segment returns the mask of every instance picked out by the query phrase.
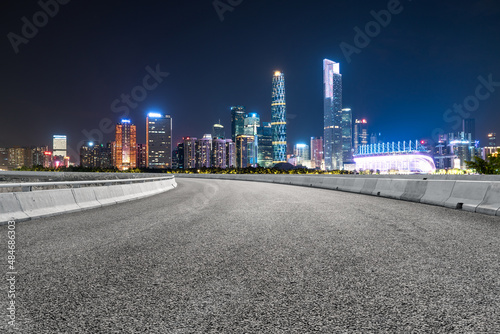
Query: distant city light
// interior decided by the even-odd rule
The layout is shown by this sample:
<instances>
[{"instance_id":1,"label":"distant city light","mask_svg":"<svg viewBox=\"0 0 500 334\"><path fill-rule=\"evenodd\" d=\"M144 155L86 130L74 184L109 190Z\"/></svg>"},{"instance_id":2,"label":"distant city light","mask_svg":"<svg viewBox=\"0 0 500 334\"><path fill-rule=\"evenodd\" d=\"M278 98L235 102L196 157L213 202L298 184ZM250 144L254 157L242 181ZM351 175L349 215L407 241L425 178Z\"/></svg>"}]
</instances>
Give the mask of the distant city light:
<instances>
[{"instance_id":1,"label":"distant city light","mask_svg":"<svg viewBox=\"0 0 500 334\"><path fill-rule=\"evenodd\" d=\"M93 142L89 142L88 144L90 147L94 146L94 143Z\"/></svg>"},{"instance_id":2,"label":"distant city light","mask_svg":"<svg viewBox=\"0 0 500 334\"><path fill-rule=\"evenodd\" d=\"M366 119L362 119L362 123L365 124L367 123L367 120Z\"/></svg>"},{"instance_id":3,"label":"distant city light","mask_svg":"<svg viewBox=\"0 0 500 334\"><path fill-rule=\"evenodd\" d=\"M308 146L305 144L296 144L296 147L299 148L305 148Z\"/></svg>"},{"instance_id":4,"label":"distant city light","mask_svg":"<svg viewBox=\"0 0 500 334\"><path fill-rule=\"evenodd\" d=\"M273 74L276 76L280 76L281 74L281 72L279 71L277 71Z\"/></svg>"},{"instance_id":5,"label":"distant city light","mask_svg":"<svg viewBox=\"0 0 500 334\"><path fill-rule=\"evenodd\" d=\"M159 118L163 117L163 115L159 113L151 112L148 114L148 117L152 117Z\"/></svg>"},{"instance_id":6,"label":"distant city light","mask_svg":"<svg viewBox=\"0 0 500 334\"><path fill-rule=\"evenodd\" d=\"M46 151L45 150L44 155L52 155L52 152L48 151Z\"/></svg>"},{"instance_id":7,"label":"distant city light","mask_svg":"<svg viewBox=\"0 0 500 334\"><path fill-rule=\"evenodd\" d=\"M68 138L64 135L54 135L53 138L58 139L65 139Z\"/></svg>"},{"instance_id":8,"label":"distant city light","mask_svg":"<svg viewBox=\"0 0 500 334\"><path fill-rule=\"evenodd\" d=\"M454 145L455 144L469 144L469 141L465 140L453 140L455 141L451 141L450 144Z\"/></svg>"},{"instance_id":9,"label":"distant city light","mask_svg":"<svg viewBox=\"0 0 500 334\"><path fill-rule=\"evenodd\" d=\"M122 119L121 122L124 123L131 123L131 120L127 119Z\"/></svg>"}]
</instances>

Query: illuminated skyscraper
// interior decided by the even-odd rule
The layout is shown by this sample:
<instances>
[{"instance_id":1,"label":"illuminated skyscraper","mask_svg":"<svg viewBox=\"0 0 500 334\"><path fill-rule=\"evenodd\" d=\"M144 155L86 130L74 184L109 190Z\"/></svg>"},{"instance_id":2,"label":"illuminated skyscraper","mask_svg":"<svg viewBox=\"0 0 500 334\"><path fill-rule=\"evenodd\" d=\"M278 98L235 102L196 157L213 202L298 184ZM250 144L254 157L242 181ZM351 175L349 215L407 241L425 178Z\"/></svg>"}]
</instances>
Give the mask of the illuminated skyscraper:
<instances>
[{"instance_id":1,"label":"illuminated skyscraper","mask_svg":"<svg viewBox=\"0 0 500 334\"><path fill-rule=\"evenodd\" d=\"M132 124L130 120L126 119L122 119L120 124L119 122L115 128L114 157L114 164L117 169L121 170L126 170L133 169L137 167L137 145L136 126Z\"/></svg>"},{"instance_id":2,"label":"illuminated skyscraper","mask_svg":"<svg viewBox=\"0 0 500 334\"><path fill-rule=\"evenodd\" d=\"M296 144L294 147L294 154L296 158L297 156L299 164L300 163L302 163L305 161L310 160L310 150L309 145L305 144Z\"/></svg>"},{"instance_id":3,"label":"illuminated skyscraper","mask_svg":"<svg viewBox=\"0 0 500 334\"><path fill-rule=\"evenodd\" d=\"M249 148L251 154L252 147L254 143L254 136L239 135L236 139L236 166L239 168L245 168L251 166L251 155L249 158Z\"/></svg>"},{"instance_id":4,"label":"illuminated skyscraper","mask_svg":"<svg viewBox=\"0 0 500 334\"><path fill-rule=\"evenodd\" d=\"M323 65L324 91L324 152L325 166L326 170L339 170L343 168L342 135L341 127L342 119L342 76L339 70L339 64L324 58Z\"/></svg>"},{"instance_id":5,"label":"illuminated skyscraper","mask_svg":"<svg viewBox=\"0 0 500 334\"><path fill-rule=\"evenodd\" d=\"M354 154L357 154L359 146L368 144L367 119L355 119L354 130L353 140L354 144L353 148L354 150Z\"/></svg>"},{"instance_id":6,"label":"illuminated skyscraper","mask_svg":"<svg viewBox=\"0 0 500 334\"><path fill-rule=\"evenodd\" d=\"M217 168L221 168L225 169L227 165L226 150L226 140L224 139L217 138L212 140L212 153L211 166Z\"/></svg>"},{"instance_id":7,"label":"illuminated skyscraper","mask_svg":"<svg viewBox=\"0 0 500 334\"><path fill-rule=\"evenodd\" d=\"M258 164L263 167L269 168L273 166L273 157L272 134L272 127L270 122L262 122L261 132L258 136Z\"/></svg>"},{"instance_id":8,"label":"illuminated skyscraper","mask_svg":"<svg viewBox=\"0 0 500 334\"><path fill-rule=\"evenodd\" d=\"M159 169L172 168L172 120L170 115L163 115L159 113L149 113L146 119L146 124L147 128L146 135L147 166L150 168L155 168Z\"/></svg>"},{"instance_id":9,"label":"illuminated skyscraper","mask_svg":"<svg viewBox=\"0 0 500 334\"><path fill-rule=\"evenodd\" d=\"M261 131L260 122L260 118L259 114L255 113L250 113L246 115L244 126L244 133L245 135L254 137L253 143L248 148L248 162L251 166L256 167L258 163L259 143L259 134Z\"/></svg>"},{"instance_id":10,"label":"illuminated skyscraper","mask_svg":"<svg viewBox=\"0 0 500 334\"><path fill-rule=\"evenodd\" d=\"M58 156L65 157L67 154L67 137L64 135L54 135L53 138L53 156Z\"/></svg>"},{"instance_id":11,"label":"illuminated skyscraper","mask_svg":"<svg viewBox=\"0 0 500 334\"><path fill-rule=\"evenodd\" d=\"M191 169L196 168L196 146L197 138L191 137L185 137L184 139L183 137L184 143L184 169Z\"/></svg>"},{"instance_id":12,"label":"illuminated skyscraper","mask_svg":"<svg viewBox=\"0 0 500 334\"><path fill-rule=\"evenodd\" d=\"M323 158L323 138L321 137L311 137L311 166L312 168L320 170L322 166Z\"/></svg>"},{"instance_id":13,"label":"illuminated skyscraper","mask_svg":"<svg viewBox=\"0 0 500 334\"><path fill-rule=\"evenodd\" d=\"M225 139L225 137L224 126L220 124L220 120L219 123L213 125L212 138L215 139Z\"/></svg>"},{"instance_id":14,"label":"illuminated skyscraper","mask_svg":"<svg viewBox=\"0 0 500 334\"><path fill-rule=\"evenodd\" d=\"M245 111L245 107L241 106L234 106L232 107L231 108L231 127L232 141L235 142L238 135L243 135L244 133L244 122L246 113Z\"/></svg>"},{"instance_id":15,"label":"illuminated skyscraper","mask_svg":"<svg viewBox=\"0 0 500 334\"><path fill-rule=\"evenodd\" d=\"M204 167L208 168L211 167L211 160L212 142L212 138L211 134L205 134L202 138L197 141L196 146L196 168L200 168Z\"/></svg>"},{"instance_id":16,"label":"illuminated skyscraper","mask_svg":"<svg viewBox=\"0 0 500 334\"><path fill-rule=\"evenodd\" d=\"M272 121L271 123L273 140L272 138L273 152L273 163L275 164L283 162L287 162L287 147L286 124L286 110L285 87L285 83L284 74L277 70L274 74L272 81L272 100L271 111Z\"/></svg>"},{"instance_id":17,"label":"illuminated skyscraper","mask_svg":"<svg viewBox=\"0 0 500 334\"><path fill-rule=\"evenodd\" d=\"M495 147L497 146L496 139L496 133L488 133L487 138L488 136L488 146L491 147Z\"/></svg>"},{"instance_id":18,"label":"illuminated skyscraper","mask_svg":"<svg viewBox=\"0 0 500 334\"><path fill-rule=\"evenodd\" d=\"M226 164L227 168L235 168L236 166L236 144L230 139L226 139Z\"/></svg>"},{"instance_id":19,"label":"illuminated skyscraper","mask_svg":"<svg viewBox=\"0 0 500 334\"><path fill-rule=\"evenodd\" d=\"M342 144L342 169L344 169L345 164L354 164L353 158L352 145L352 113L351 109L347 108L343 108L341 111L341 122Z\"/></svg>"}]
</instances>

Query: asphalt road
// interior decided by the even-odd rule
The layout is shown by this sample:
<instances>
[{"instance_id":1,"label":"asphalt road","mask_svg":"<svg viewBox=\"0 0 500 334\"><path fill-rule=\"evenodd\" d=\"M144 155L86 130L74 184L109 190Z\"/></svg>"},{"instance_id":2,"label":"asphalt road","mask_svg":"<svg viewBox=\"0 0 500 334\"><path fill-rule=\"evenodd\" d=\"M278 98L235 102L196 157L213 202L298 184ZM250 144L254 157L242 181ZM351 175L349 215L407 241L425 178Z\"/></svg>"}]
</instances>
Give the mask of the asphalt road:
<instances>
[{"instance_id":1,"label":"asphalt road","mask_svg":"<svg viewBox=\"0 0 500 334\"><path fill-rule=\"evenodd\" d=\"M369 333L500 333L500 218L408 202L327 190L275 184L220 180L178 179L178 188L155 197L93 210L16 224L16 320L18 331L13 331L4 315L1 320L0 333ZM2 267L7 273L7 226L0 226ZM6 315L7 283L3 279L0 299L2 314Z\"/></svg>"}]
</instances>

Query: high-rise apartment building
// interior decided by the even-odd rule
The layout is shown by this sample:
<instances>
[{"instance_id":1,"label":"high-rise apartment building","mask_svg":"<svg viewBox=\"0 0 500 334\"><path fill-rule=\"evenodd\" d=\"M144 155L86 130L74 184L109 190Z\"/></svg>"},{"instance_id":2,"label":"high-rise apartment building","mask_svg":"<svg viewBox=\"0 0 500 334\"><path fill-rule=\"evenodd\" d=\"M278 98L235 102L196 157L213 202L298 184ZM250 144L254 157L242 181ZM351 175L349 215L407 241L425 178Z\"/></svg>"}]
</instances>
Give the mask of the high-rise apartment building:
<instances>
[{"instance_id":1,"label":"high-rise apartment building","mask_svg":"<svg viewBox=\"0 0 500 334\"><path fill-rule=\"evenodd\" d=\"M342 133L341 122L342 124L342 74L340 74L340 64L330 60L326 59L323 62L324 111L324 144L325 166L326 170L338 170L343 168Z\"/></svg>"},{"instance_id":2,"label":"high-rise apartment building","mask_svg":"<svg viewBox=\"0 0 500 334\"><path fill-rule=\"evenodd\" d=\"M226 139L217 138L212 140L212 154L211 165L212 167L225 169L227 167L226 146Z\"/></svg>"},{"instance_id":3,"label":"high-rise apartment building","mask_svg":"<svg viewBox=\"0 0 500 334\"><path fill-rule=\"evenodd\" d=\"M234 142L230 139L226 139L226 164L227 168L236 168L237 165L236 160L236 143Z\"/></svg>"},{"instance_id":4,"label":"high-rise apartment building","mask_svg":"<svg viewBox=\"0 0 500 334\"><path fill-rule=\"evenodd\" d=\"M185 137L184 139L183 137L184 143L184 169L192 169L196 168L196 148L197 138L193 137Z\"/></svg>"},{"instance_id":5,"label":"high-rise apartment building","mask_svg":"<svg viewBox=\"0 0 500 334\"><path fill-rule=\"evenodd\" d=\"M146 134L147 167L159 169L172 168L172 119L170 115L163 115L159 113L148 113L146 120L147 129Z\"/></svg>"},{"instance_id":6,"label":"high-rise apartment building","mask_svg":"<svg viewBox=\"0 0 500 334\"><path fill-rule=\"evenodd\" d=\"M8 156L9 158L8 149L6 148L0 148L0 170L7 170L9 166L8 165L8 160L9 162Z\"/></svg>"},{"instance_id":7,"label":"high-rise apartment building","mask_svg":"<svg viewBox=\"0 0 500 334\"><path fill-rule=\"evenodd\" d=\"M244 122L246 113L245 111L245 107L241 106L233 106L229 109L231 109L231 129L232 141L235 142L237 136L245 134L244 133Z\"/></svg>"},{"instance_id":8,"label":"high-rise apartment building","mask_svg":"<svg viewBox=\"0 0 500 334\"><path fill-rule=\"evenodd\" d=\"M311 137L311 168L319 170L322 168L323 156L323 138L321 137Z\"/></svg>"},{"instance_id":9,"label":"high-rise apartment building","mask_svg":"<svg viewBox=\"0 0 500 334\"><path fill-rule=\"evenodd\" d=\"M203 167L207 168L211 167L211 159L212 153L211 155L212 145L212 138L211 134L205 134L202 138L197 141L196 148L196 168L203 168Z\"/></svg>"},{"instance_id":10,"label":"high-rise apartment building","mask_svg":"<svg viewBox=\"0 0 500 334\"><path fill-rule=\"evenodd\" d=\"M115 130L114 153L114 165L119 171L134 169L137 167L137 141L136 126L132 124L129 119L122 119L120 123L116 124Z\"/></svg>"},{"instance_id":11,"label":"high-rise apartment building","mask_svg":"<svg viewBox=\"0 0 500 334\"><path fill-rule=\"evenodd\" d=\"M273 74L272 85L272 96L271 113L272 119L271 123L272 127L273 160L274 164L283 162L287 162L287 145L286 122L286 108L285 85L284 73L277 71Z\"/></svg>"}]
</instances>

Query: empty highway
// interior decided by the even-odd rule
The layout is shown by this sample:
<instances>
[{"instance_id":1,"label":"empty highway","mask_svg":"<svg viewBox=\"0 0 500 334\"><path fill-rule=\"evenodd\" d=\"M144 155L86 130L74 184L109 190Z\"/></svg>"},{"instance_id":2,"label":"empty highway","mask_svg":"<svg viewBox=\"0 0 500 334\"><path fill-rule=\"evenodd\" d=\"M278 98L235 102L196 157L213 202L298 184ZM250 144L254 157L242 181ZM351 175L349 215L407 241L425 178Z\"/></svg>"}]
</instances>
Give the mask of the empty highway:
<instances>
[{"instance_id":1,"label":"empty highway","mask_svg":"<svg viewBox=\"0 0 500 334\"><path fill-rule=\"evenodd\" d=\"M16 331L12 330L3 316L0 332L37 333L414 333L500 333L500 218L408 202L328 190L255 182L177 178L178 188L150 198L92 210L30 221L16 223L16 263L18 272L16 286ZM0 226L3 269L7 273L7 226ZM7 284L4 279L0 301L4 315L7 307Z\"/></svg>"}]
</instances>

